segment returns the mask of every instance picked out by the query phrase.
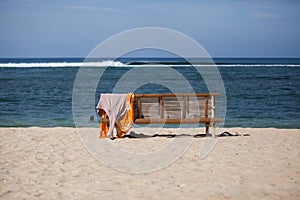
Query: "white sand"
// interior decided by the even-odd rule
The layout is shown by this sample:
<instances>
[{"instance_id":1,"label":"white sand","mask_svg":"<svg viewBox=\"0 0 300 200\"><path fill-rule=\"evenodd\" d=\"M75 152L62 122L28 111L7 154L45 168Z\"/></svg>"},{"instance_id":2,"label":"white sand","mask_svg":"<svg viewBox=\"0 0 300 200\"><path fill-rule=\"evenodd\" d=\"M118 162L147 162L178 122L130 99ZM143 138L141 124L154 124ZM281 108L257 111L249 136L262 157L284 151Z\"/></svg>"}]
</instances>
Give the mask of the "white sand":
<instances>
[{"instance_id":1,"label":"white sand","mask_svg":"<svg viewBox=\"0 0 300 200\"><path fill-rule=\"evenodd\" d=\"M263 129L243 128L225 129L230 132L247 133L251 136L225 137L219 138L217 144L205 159L199 159L199 151L206 138L193 138L193 143L179 159L166 168L150 173L135 174L117 171L104 165L91 156L81 143L75 128L0 128L0 199L7 199L300 199L300 129ZM111 141L119 147L131 151L140 151L146 153L153 150L162 148L174 139L165 137L131 139L127 138ZM165 133L170 134L172 130L164 129ZM138 133L144 133L140 129Z\"/></svg>"}]
</instances>

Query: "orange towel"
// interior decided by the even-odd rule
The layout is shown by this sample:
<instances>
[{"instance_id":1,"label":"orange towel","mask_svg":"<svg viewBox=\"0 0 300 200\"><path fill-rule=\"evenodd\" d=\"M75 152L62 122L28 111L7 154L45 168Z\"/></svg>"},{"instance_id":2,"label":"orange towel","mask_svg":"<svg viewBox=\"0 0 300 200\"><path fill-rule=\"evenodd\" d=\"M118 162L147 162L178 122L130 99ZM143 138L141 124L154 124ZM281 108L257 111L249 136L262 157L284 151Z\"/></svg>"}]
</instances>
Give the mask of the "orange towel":
<instances>
[{"instance_id":1,"label":"orange towel","mask_svg":"<svg viewBox=\"0 0 300 200\"><path fill-rule=\"evenodd\" d=\"M116 122L117 137L120 138L124 136L130 129L132 126L134 119L134 94L130 93L128 95L127 93L126 99L129 106L129 107L127 110L125 115L120 119Z\"/></svg>"},{"instance_id":2,"label":"orange towel","mask_svg":"<svg viewBox=\"0 0 300 200\"><path fill-rule=\"evenodd\" d=\"M100 125L100 131L99 138L107 138L107 134L109 129L109 123L103 123L101 120ZM100 113L101 118L104 119L104 118L108 118L104 110L101 110Z\"/></svg>"},{"instance_id":3,"label":"orange towel","mask_svg":"<svg viewBox=\"0 0 300 200\"><path fill-rule=\"evenodd\" d=\"M130 129L131 128L134 121L134 94L130 93L126 95L126 100L129 106L124 116L116 122L117 138L120 138L124 136ZM109 127L109 123L106 122L106 123L101 122L100 125L100 131L99 138L106 138L108 137L107 134L109 130L109 128L115 128L113 127ZM100 114L102 119L104 118L108 118L104 110L101 110Z\"/></svg>"}]
</instances>

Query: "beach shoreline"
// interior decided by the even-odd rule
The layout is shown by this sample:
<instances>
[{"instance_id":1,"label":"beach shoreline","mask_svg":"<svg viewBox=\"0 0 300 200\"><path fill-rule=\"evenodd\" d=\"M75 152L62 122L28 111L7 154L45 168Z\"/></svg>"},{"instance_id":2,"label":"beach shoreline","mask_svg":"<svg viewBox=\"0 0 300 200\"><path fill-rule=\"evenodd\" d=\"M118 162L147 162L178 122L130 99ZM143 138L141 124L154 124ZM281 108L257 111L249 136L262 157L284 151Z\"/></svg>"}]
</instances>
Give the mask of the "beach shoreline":
<instances>
[{"instance_id":1,"label":"beach shoreline","mask_svg":"<svg viewBox=\"0 0 300 200\"><path fill-rule=\"evenodd\" d=\"M175 138L181 134L192 138L192 143L178 159L166 167L149 173L128 173L119 171L105 165L93 157L84 146L75 128L56 127L50 128L31 127L29 128L0 128L1 143L0 148L0 160L1 164L0 179L0 199L81 199L85 198L92 199L133 199L299 199L300 195L299 183L300 179L300 129L250 128L225 128L217 130L218 133L225 131L235 134L244 135L235 137L220 137L211 152L203 160L199 156L199 150L208 137L193 137L193 134L201 133L204 129L177 129ZM146 128L135 128L134 132L136 137L128 137L111 141L116 146L127 151L147 153L163 148L175 139L169 135L174 135L174 129L160 129L160 137L137 137L143 135L151 135L153 131Z\"/></svg>"}]
</instances>

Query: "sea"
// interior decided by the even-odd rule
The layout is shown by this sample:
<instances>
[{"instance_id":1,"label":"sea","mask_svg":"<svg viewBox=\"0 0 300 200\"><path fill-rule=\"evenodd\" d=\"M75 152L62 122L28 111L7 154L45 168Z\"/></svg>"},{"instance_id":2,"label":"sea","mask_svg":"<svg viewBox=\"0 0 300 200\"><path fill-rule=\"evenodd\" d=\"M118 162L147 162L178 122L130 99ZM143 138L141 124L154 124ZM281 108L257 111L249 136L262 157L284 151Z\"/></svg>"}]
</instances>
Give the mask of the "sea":
<instances>
[{"instance_id":1,"label":"sea","mask_svg":"<svg viewBox=\"0 0 300 200\"><path fill-rule=\"evenodd\" d=\"M215 66L219 73L224 85L226 101L226 118L222 119L224 127L251 127L300 128L300 58L212 58L213 63L209 63L199 59L192 63L182 58L125 58L87 61L83 58L0 58L0 127L75 127L74 116L72 104L74 96L75 81L84 63L88 62L90 68L101 68L103 73L100 79L96 80L95 103L92 107L93 112L89 114L95 117L95 123L99 123L99 118L94 112L100 93L113 93L118 82L131 70L138 68L148 68L146 76L150 76L161 70L165 81L172 81L176 84L176 80L170 73L163 74L166 67L181 74L188 82L196 93L205 93L209 92L207 85L203 80L203 74L199 74L197 67L209 68ZM131 92L138 93L169 93L173 90L156 82L141 85L142 78L146 74L136 74L129 84L140 85Z\"/></svg>"}]
</instances>

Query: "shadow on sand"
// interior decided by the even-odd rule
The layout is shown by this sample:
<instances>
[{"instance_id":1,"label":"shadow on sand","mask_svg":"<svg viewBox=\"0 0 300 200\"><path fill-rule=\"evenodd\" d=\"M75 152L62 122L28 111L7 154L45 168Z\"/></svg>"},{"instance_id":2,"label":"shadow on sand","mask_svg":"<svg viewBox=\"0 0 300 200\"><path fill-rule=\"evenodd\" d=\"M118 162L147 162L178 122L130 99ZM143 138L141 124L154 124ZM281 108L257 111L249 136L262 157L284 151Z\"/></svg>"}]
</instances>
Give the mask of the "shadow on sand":
<instances>
[{"instance_id":1,"label":"shadow on sand","mask_svg":"<svg viewBox=\"0 0 300 200\"><path fill-rule=\"evenodd\" d=\"M145 138L162 137L168 138L181 137L188 137L199 138L210 137L213 135L209 134L198 134L194 135L188 134L162 134L146 135L142 133L136 133L133 131L131 131L131 132L123 137L124 138L129 138L133 139L138 138ZM236 133L237 134L232 134L228 132L224 132L222 133L217 135L217 137L221 137L236 136L251 136L248 134L241 134L243 135Z\"/></svg>"}]
</instances>

